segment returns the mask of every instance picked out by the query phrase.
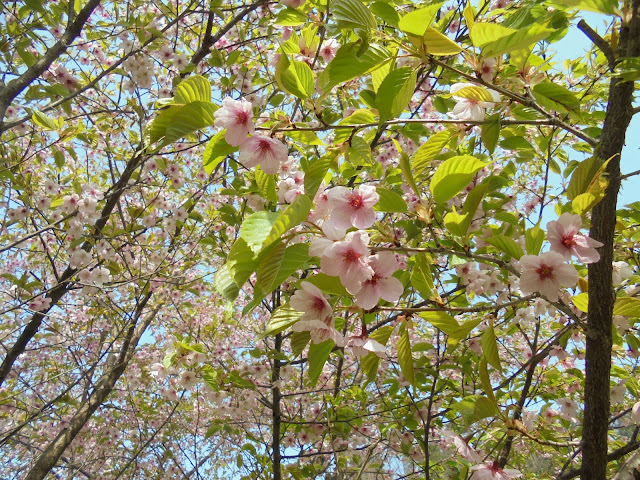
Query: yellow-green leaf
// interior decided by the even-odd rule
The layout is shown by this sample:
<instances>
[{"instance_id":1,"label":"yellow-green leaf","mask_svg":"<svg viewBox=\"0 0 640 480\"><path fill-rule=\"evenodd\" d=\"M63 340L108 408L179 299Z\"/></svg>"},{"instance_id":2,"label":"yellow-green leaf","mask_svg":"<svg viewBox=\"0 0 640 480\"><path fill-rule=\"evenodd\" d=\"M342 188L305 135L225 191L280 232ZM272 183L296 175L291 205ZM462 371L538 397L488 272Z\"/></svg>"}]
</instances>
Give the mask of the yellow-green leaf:
<instances>
[{"instance_id":1,"label":"yellow-green leaf","mask_svg":"<svg viewBox=\"0 0 640 480\"><path fill-rule=\"evenodd\" d=\"M455 55L461 52L462 48L450 38L431 27L428 27L423 36L423 40L426 53L438 56L441 55Z\"/></svg>"},{"instance_id":2,"label":"yellow-green leaf","mask_svg":"<svg viewBox=\"0 0 640 480\"><path fill-rule=\"evenodd\" d=\"M441 203L448 201L455 196L470 183L476 173L488 164L470 155L463 155L449 158L440 165L431 180L430 185L430 189L436 202Z\"/></svg>"}]
</instances>

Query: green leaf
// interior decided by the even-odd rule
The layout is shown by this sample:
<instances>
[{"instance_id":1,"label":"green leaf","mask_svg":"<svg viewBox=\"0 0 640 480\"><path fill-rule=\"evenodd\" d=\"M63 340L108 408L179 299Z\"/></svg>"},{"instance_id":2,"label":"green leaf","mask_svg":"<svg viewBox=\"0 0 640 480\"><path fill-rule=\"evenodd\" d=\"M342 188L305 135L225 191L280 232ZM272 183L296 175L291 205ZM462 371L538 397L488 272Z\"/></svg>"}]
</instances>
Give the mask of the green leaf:
<instances>
[{"instance_id":1,"label":"green leaf","mask_svg":"<svg viewBox=\"0 0 640 480\"><path fill-rule=\"evenodd\" d=\"M337 22L339 28L357 29L361 29L367 32L377 28L377 23L373 15L365 5L359 0L338 0L331 3L332 18Z\"/></svg>"},{"instance_id":2,"label":"green leaf","mask_svg":"<svg viewBox=\"0 0 640 480\"><path fill-rule=\"evenodd\" d=\"M458 331L460 327L458 323L455 318L445 312L439 311L429 311L427 312L421 312L419 316L427 321L436 328L448 335L450 335Z\"/></svg>"},{"instance_id":3,"label":"green leaf","mask_svg":"<svg viewBox=\"0 0 640 480\"><path fill-rule=\"evenodd\" d=\"M466 322L461 325L456 329L448 333L449 337L449 343L454 345L461 340L465 339L469 334L484 318L475 318L477 319L470 320Z\"/></svg>"},{"instance_id":4,"label":"green leaf","mask_svg":"<svg viewBox=\"0 0 640 480\"><path fill-rule=\"evenodd\" d=\"M412 257L414 265L411 272L410 279L412 285L418 292L423 299L427 300L433 298L434 284L431 269L431 259L424 253L418 253Z\"/></svg>"},{"instance_id":5,"label":"green leaf","mask_svg":"<svg viewBox=\"0 0 640 480\"><path fill-rule=\"evenodd\" d=\"M499 356L497 341L493 325L493 321L491 318L490 321L489 328L485 329L481 337L481 342L483 354L489 364L501 372L502 369Z\"/></svg>"},{"instance_id":6,"label":"green leaf","mask_svg":"<svg viewBox=\"0 0 640 480\"><path fill-rule=\"evenodd\" d=\"M242 237L235 241L230 250L227 259L227 265L229 272L237 286L241 288L255 270L257 266L257 259L251 249Z\"/></svg>"},{"instance_id":7,"label":"green leaf","mask_svg":"<svg viewBox=\"0 0 640 480\"><path fill-rule=\"evenodd\" d=\"M214 276L214 286L217 292L226 299L232 301L238 296L239 288L235 282L230 272L227 263L217 270Z\"/></svg>"},{"instance_id":8,"label":"green leaf","mask_svg":"<svg viewBox=\"0 0 640 480\"><path fill-rule=\"evenodd\" d=\"M485 88L480 86L476 86L475 85L462 87L453 94L449 94L448 96L454 95L457 97L473 100L473 101L492 102L494 101L493 97L489 91Z\"/></svg>"},{"instance_id":9,"label":"green leaf","mask_svg":"<svg viewBox=\"0 0 640 480\"><path fill-rule=\"evenodd\" d=\"M210 365L204 365L202 370L201 377L208 386L215 392L219 391L219 386L218 371Z\"/></svg>"},{"instance_id":10,"label":"green leaf","mask_svg":"<svg viewBox=\"0 0 640 480\"><path fill-rule=\"evenodd\" d=\"M487 165L487 164L470 155L463 155L449 158L440 165L431 180L430 187L434 200L438 203L443 203L449 200L455 196L464 188L469 184L477 172Z\"/></svg>"},{"instance_id":11,"label":"green leaf","mask_svg":"<svg viewBox=\"0 0 640 480\"><path fill-rule=\"evenodd\" d=\"M309 277L305 278L305 280L314 285L324 292L332 294L341 295L348 295L347 291L342 285L339 281L336 281L336 277L330 276L323 273L317 273Z\"/></svg>"},{"instance_id":12,"label":"green leaf","mask_svg":"<svg viewBox=\"0 0 640 480\"><path fill-rule=\"evenodd\" d=\"M481 397L477 399L474 408L473 421L477 421L486 418L491 417L497 414L498 410L496 402L486 397Z\"/></svg>"},{"instance_id":13,"label":"green leaf","mask_svg":"<svg viewBox=\"0 0 640 480\"><path fill-rule=\"evenodd\" d=\"M305 195L298 195L294 201L280 214L274 222L267 236L263 242L263 245L266 246L277 240L285 233L289 230L305 221L312 206L311 200Z\"/></svg>"},{"instance_id":14,"label":"green leaf","mask_svg":"<svg viewBox=\"0 0 640 480\"><path fill-rule=\"evenodd\" d=\"M495 247L501 251L518 260L524 255L522 248L516 241L509 237L502 235L494 235L485 239L486 243L487 243Z\"/></svg>"},{"instance_id":15,"label":"green leaf","mask_svg":"<svg viewBox=\"0 0 640 480\"><path fill-rule=\"evenodd\" d=\"M379 1L381 2L375 2L370 5L370 11L379 18L388 24L397 28L400 18L398 14L392 6L385 2Z\"/></svg>"},{"instance_id":16,"label":"green leaf","mask_svg":"<svg viewBox=\"0 0 640 480\"><path fill-rule=\"evenodd\" d=\"M280 214L279 212L271 212L261 211L253 214L246 218L242 224L240 230L240 238L244 239L253 252L259 252L261 249L263 244L269 235Z\"/></svg>"},{"instance_id":17,"label":"green leaf","mask_svg":"<svg viewBox=\"0 0 640 480\"><path fill-rule=\"evenodd\" d=\"M455 55L461 52L462 48L456 43L448 37L431 27L428 27L423 36L423 40L426 53L433 55Z\"/></svg>"},{"instance_id":18,"label":"green leaf","mask_svg":"<svg viewBox=\"0 0 640 480\"><path fill-rule=\"evenodd\" d=\"M634 318L640 317L640 299L632 297L621 297L616 299L613 310L613 315L619 315Z\"/></svg>"},{"instance_id":19,"label":"green leaf","mask_svg":"<svg viewBox=\"0 0 640 480\"><path fill-rule=\"evenodd\" d=\"M453 134L450 130L444 130L431 135L426 142L423 143L415 153L411 163L415 178L418 177L429 165L431 161L439 155L450 140Z\"/></svg>"},{"instance_id":20,"label":"green leaf","mask_svg":"<svg viewBox=\"0 0 640 480\"><path fill-rule=\"evenodd\" d=\"M458 214L455 210L447 214L444 218L445 225L448 230L455 235L462 237L466 236L468 230L471 224L481 202L488 189L488 183L483 183L476 186L467 196L467 198L463 207L462 214Z\"/></svg>"},{"instance_id":21,"label":"green leaf","mask_svg":"<svg viewBox=\"0 0 640 480\"><path fill-rule=\"evenodd\" d=\"M276 81L280 88L297 97L303 100L309 98L315 90L313 73L310 67L304 62L293 60L289 60L287 55L283 51L276 66L275 75Z\"/></svg>"},{"instance_id":22,"label":"green leaf","mask_svg":"<svg viewBox=\"0 0 640 480\"><path fill-rule=\"evenodd\" d=\"M500 121L500 115L501 114L497 113L487 117L482 125L481 130L481 138L483 143L489 152L490 152L492 155L498 143L501 128Z\"/></svg>"},{"instance_id":23,"label":"green leaf","mask_svg":"<svg viewBox=\"0 0 640 480\"><path fill-rule=\"evenodd\" d=\"M470 35L472 42L475 47L481 47L514 34L517 30L500 25L496 23L484 23L476 22L471 30Z\"/></svg>"},{"instance_id":24,"label":"green leaf","mask_svg":"<svg viewBox=\"0 0 640 480\"><path fill-rule=\"evenodd\" d=\"M304 349L310 340L310 331L303 331L301 332L293 332L290 339L291 345L292 354L296 357L301 355Z\"/></svg>"},{"instance_id":25,"label":"green leaf","mask_svg":"<svg viewBox=\"0 0 640 480\"><path fill-rule=\"evenodd\" d=\"M276 191L276 181L277 175L269 175L265 173L259 165L255 169L255 179L261 196L269 201L273 202L277 202L278 199Z\"/></svg>"},{"instance_id":26,"label":"green leaf","mask_svg":"<svg viewBox=\"0 0 640 480\"><path fill-rule=\"evenodd\" d=\"M398 28L405 33L416 36L421 37L423 36L428 26L430 26L434 21L437 13L443 3L437 3L423 8L417 9L403 16L398 23Z\"/></svg>"},{"instance_id":27,"label":"green leaf","mask_svg":"<svg viewBox=\"0 0 640 480\"><path fill-rule=\"evenodd\" d=\"M364 75L380 66L385 62L393 58L393 54L384 47L376 45L369 45L368 49L361 55L357 55L359 49L361 45L357 42L353 42L344 45L339 49L334 58L327 66L324 71L320 76L320 84L324 92L328 92L332 88L337 85Z\"/></svg>"},{"instance_id":28,"label":"green leaf","mask_svg":"<svg viewBox=\"0 0 640 480\"><path fill-rule=\"evenodd\" d=\"M567 197L569 200L573 200L579 195L587 192L590 186L602 173L608 162L602 162L594 156L582 161L575 169L572 174L567 191Z\"/></svg>"},{"instance_id":29,"label":"green leaf","mask_svg":"<svg viewBox=\"0 0 640 480\"><path fill-rule=\"evenodd\" d=\"M320 375L326 362L327 361L334 346L334 342L332 340L328 340L318 344L311 344L308 351L309 373L310 384L313 388L316 385Z\"/></svg>"},{"instance_id":30,"label":"green leaf","mask_svg":"<svg viewBox=\"0 0 640 480\"><path fill-rule=\"evenodd\" d=\"M413 367L413 361L408 329L404 329L404 330L397 340L396 348L397 352L398 360L402 373L406 381L415 386L414 370Z\"/></svg>"},{"instance_id":31,"label":"green leaf","mask_svg":"<svg viewBox=\"0 0 640 480\"><path fill-rule=\"evenodd\" d=\"M584 292L579 294L571 297L571 300L574 304L576 308L585 313L589 312L588 311L588 293ZM614 309L615 311L615 304Z\"/></svg>"},{"instance_id":32,"label":"green leaf","mask_svg":"<svg viewBox=\"0 0 640 480\"><path fill-rule=\"evenodd\" d=\"M539 226L538 224L532 228L528 229L525 233L525 247L528 254L533 255L537 255L539 254L544 240L545 234L543 230Z\"/></svg>"},{"instance_id":33,"label":"green leaf","mask_svg":"<svg viewBox=\"0 0 640 480\"><path fill-rule=\"evenodd\" d=\"M293 8L288 7L280 11L276 17L275 23L282 26L297 26L306 23L308 16L305 14Z\"/></svg>"},{"instance_id":34,"label":"green leaf","mask_svg":"<svg viewBox=\"0 0 640 480\"><path fill-rule=\"evenodd\" d=\"M372 352L361 358L361 367L363 372L367 379L367 383L375 382L375 379L380 361L381 360L379 356ZM369 337L377 341L381 344L386 346L395 327L387 325L372 332Z\"/></svg>"},{"instance_id":35,"label":"green leaf","mask_svg":"<svg viewBox=\"0 0 640 480\"><path fill-rule=\"evenodd\" d=\"M397 117L404 111L410 100L415 90L417 70L409 67L403 67L392 71L387 75L380 86L376 95L376 102L380 115L380 122Z\"/></svg>"},{"instance_id":36,"label":"green leaf","mask_svg":"<svg viewBox=\"0 0 640 480\"><path fill-rule=\"evenodd\" d=\"M32 113L32 121L39 126L46 130L50 130L55 131L60 129L63 125L63 118L60 116L55 119L37 110Z\"/></svg>"},{"instance_id":37,"label":"green leaf","mask_svg":"<svg viewBox=\"0 0 640 480\"><path fill-rule=\"evenodd\" d=\"M266 329L263 333L259 334L256 340L258 341L270 336L274 336L290 327L298 321L302 317L303 313L295 310L288 304L284 304L274 310L268 323Z\"/></svg>"},{"instance_id":38,"label":"green leaf","mask_svg":"<svg viewBox=\"0 0 640 480\"><path fill-rule=\"evenodd\" d=\"M504 54L530 45L546 38L556 31L541 24L534 24L526 28L520 29L509 35L487 44L483 47L482 52L484 57L497 57ZM480 24L476 24L473 31L475 31Z\"/></svg>"},{"instance_id":39,"label":"green leaf","mask_svg":"<svg viewBox=\"0 0 640 480\"><path fill-rule=\"evenodd\" d=\"M567 7L576 9L579 11L589 11L609 15L613 15L618 14L618 8L619 4L618 0L555 0L555 3Z\"/></svg>"},{"instance_id":40,"label":"green leaf","mask_svg":"<svg viewBox=\"0 0 640 480\"><path fill-rule=\"evenodd\" d=\"M328 156L321 157L313 161L309 164L305 173L304 181L305 193L311 198L315 197L318 190L330 167L334 161L334 157L327 155Z\"/></svg>"},{"instance_id":41,"label":"green leaf","mask_svg":"<svg viewBox=\"0 0 640 480\"><path fill-rule=\"evenodd\" d=\"M286 131L286 135L293 140L298 143L304 144L305 146L309 146L314 145L321 146L325 145L323 141L319 139L316 133L312 131L298 130L291 131L287 132Z\"/></svg>"},{"instance_id":42,"label":"green leaf","mask_svg":"<svg viewBox=\"0 0 640 480\"><path fill-rule=\"evenodd\" d=\"M177 86L174 98L174 104L187 104L198 101L199 102L211 102L211 86L208 80L204 77L200 75L195 75L185 79Z\"/></svg>"},{"instance_id":43,"label":"green leaf","mask_svg":"<svg viewBox=\"0 0 640 480\"><path fill-rule=\"evenodd\" d=\"M308 251L309 249L309 244L295 244L285 248L284 244L280 243L270 250L267 253L261 261L257 270L257 280L256 287L254 291L254 298L250 304L257 305L264 297L270 293L305 264L310 259Z\"/></svg>"},{"instance_id":44,"label":"green leaf","mask_svg":"<svg viewBox=\"0 0 640 480\"><path fill-rule=\"evenodd\" d=\"M493 391L487 366L487 360L484 356L479 363L479 375L483 389L488 398L495 404L496 400Z\"/></svg>"},{"instance_id":45,"label":"green leaf","mask_svg":"<svg viewBox=\"0 0 640 480\"><path fill-rule=\"evenodd\" d=\"M569 90L567 88L549 81L545 81L535 85L532 90L537 101L542 105L546 107L557 111L564 112L568 110L577 110L580 106L580 100Z\"/></svg>"},{"instance_id":46,"label":"green leaf","mask_svg":"<svg viewBox=\"0 0 640 480\"><path fill-rule=\"evenodd\" d=\"M226 141L224 137L226 130L222 130L208 141L203 156L203 164L205 172L209 175L211 175L215 169L227 156L237 151L240 148L229 145Z\"/></svg>"},{"instance_id":47,"label":"green leaf","mask_svg":"<svg viewBox=\"0 0 640 480\"><path fill-rule=\"evenodd\" d=\"M388 188L377 187L376 191L380 197L377 203L374 207L377 211L386 212L394 212L403 213L407 212L407 204L401 195Z\"/></svg>"},{"instance_id":48,"label":"green leaf","mask_svg":"<svg viewBox=\"0 0 640 480\"><path fill-rule=\"evenodd\" d=\"M418 188L412 173L410 161L409 157L404 151L400 151L400 156L399 165L402 173L406 181L412 189L416 195L420 196L420 191Z\"/></svg>"},{"instance_id":49,"label":"green leaf","mask_svg":"<svg viewBox=\"0 0 640 480\"><path fill-rule=\"evenodd\" d=\"M151 143L155 143L161 141L160 145L163 146L180 139L197 130L214 125L214 113L218 108L214 103L197 101L185 105L173 105L168 108L161 111L154 119L149 126L148 133Z\"/></svg>"}]
</instances>

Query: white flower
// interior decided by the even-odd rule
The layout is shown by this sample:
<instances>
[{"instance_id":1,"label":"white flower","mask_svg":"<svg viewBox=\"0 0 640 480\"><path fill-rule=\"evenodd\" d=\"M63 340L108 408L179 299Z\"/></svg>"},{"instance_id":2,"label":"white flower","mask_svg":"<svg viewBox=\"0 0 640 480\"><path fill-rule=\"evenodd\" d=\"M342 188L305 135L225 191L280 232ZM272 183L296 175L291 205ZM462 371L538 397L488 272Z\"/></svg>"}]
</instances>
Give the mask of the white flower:
<instances>
[{"instance_id":1,"label":"white flower","mask_svg":"<svg viewBox=\"0 0 640 480\"><path fill-rule=\"evenodd\" d=\"M479 101L461 97L455 95L455 92L467 87L477 87L476 85L465 83L457 83L451 86L450 92L457 103L453 110L448 114L452 119L460 120L483 121L485 118L485 110L494 106L495 102L499 102L500 100L499 94L493 90L487 90L493 98L494 102Z\"/></svg>"}]
</instances>

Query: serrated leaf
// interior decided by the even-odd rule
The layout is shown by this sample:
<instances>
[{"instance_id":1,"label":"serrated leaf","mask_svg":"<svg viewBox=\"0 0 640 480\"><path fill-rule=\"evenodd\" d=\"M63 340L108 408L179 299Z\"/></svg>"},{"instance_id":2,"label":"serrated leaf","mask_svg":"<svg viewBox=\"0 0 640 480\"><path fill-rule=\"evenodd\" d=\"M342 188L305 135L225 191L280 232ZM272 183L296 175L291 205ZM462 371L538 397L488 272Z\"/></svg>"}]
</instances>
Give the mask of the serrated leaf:
<instances>
[{"instance_id":1,"label":"serrated leaf","mask_svg":"<svg viewBox=\"0 0 640 480\"><path fill-rule=\"evenodd\" d=\"M286 136L287 136L296 142L302 144L306 146L310 146L314 145L321 146L325 145L323 141L318 137L316 133L312 131L300 130L295 130L291 131L285 132Z\"/></svg>"},{"instance_id":2,"label":"serrated leaf","mask_svg":"<svg viewBox=\"0 0 640 480\"><path fill-rule=\"evenodd\" d=\"M211 86L208 80L204 77L200 75L196 75L187 78L180 82L176 89L174 97L174 104L187 104L198 101L201 102L211 102Z\"/></svg>"},{"instance_id":3,"label":"serrated leaf","mask_svg":"<svg viewBox=\"0 0 640 480\"><path fill-rule=\"evenodd\" d=\"M284 304L274 310L264 332L258 335L257 341L261 340L269 336L274 336L290 327L298 321L302 317L303 313L295 310L288 304Z\"/></svg>"},{"instance_id":4,"label":"serrated leaf","mask_svg":"<svg viewBox=\"0 0 640 480\"><path fill-rule=\"evenodd\" d=\"M481 202L488 189L488 183L483 183L478 185L468 194L461 214L458 214L455 210L445 215L444 220L446 228L452 233L457 236L463 237L467 235L467 232L471 224Z\"/></svg>"},{"instance_id":5,"label":"serrated leaf","mask_svg":"<svg viewBox=\"0 0 640 480\"><path fill-rule=\"evenodd\" d=\"M334 160L333 156L325 156L312 161L309 165L305 173L304 180L305 193L311 198L315 197L316 193Z\"/></svg>"},{"instance_id":6,"label":"serrated leaf","mask_svg":"<svg viewBox=\"0 0 640 480\"><path fill-rule=\"evenodd\" d=\"M479 375L483 389L488 398L495 404L496 400L493 391L487 366L487 360L485 357L481 357L479 364Z\"/></svg>"},{"instance_id":7,"label":"serrated leaf","mask_svg":"<svg viewBox=\"0 0 640 480\"><path fill-rule=\"evenodd\" d=\"M265 173L259 165L255 169L255 179L261 196L269 201L273 202L277 202L278 199L276 191L276 181L277 175L269 175Z\"/></svg>"},{"instance_id":8,"label":"serrated leaf","mask_svg":"<svg viewBox=\"0 0 640 480\"><path fill-rule=\"evenodd\" d=\"M407 205L405 200L399 194L388 188L377 187L376 190L379 196L379 200L374 206L375 210L383 212L394 212L403 213L407 212Z\"/></svg>"},{"instance_id":9,"label":"serrated leaf","mask_svg":"<svg viewBox=\"0 0 640 480\"><path fill-rule=\"evenodd\" d=\"M584 292L579 294L571 297L571 301L572 301L576 308L585 313L589 312L588 311L588 293ZM615 311L615 305L614 308Z\"/></svg>"},{"instance_id":10,"label":"serrated leaf","mask_svg":"<svg viewBox=\"0 0 640 480\"><path fill-rule=\"evenodd\" d=\"M393 54L384 47L377 45L369 45L367 50L362 55L358 55L358 51L361 45L357 42L351 42L340 47L334 58L327 66L319 78L319 83L322 87L323 92L327 92L335 86L366 74L393 58Z\"/></svg>"},{"instance_id":11,"label":"serrated leaf","mask_svg":"<svg viewBox=\"0 0 640 480\"><path fill-rule=\"evenodd\" d=\"M599 160L594 156L580 162L573 172L567 190L567 197L569 200L573 200L579 195L587 192L592 182L600 176L606 167L607 162L603 162Z\"/></svg>"},{"instance_id":12,"label":"serrated leaf","mask_svg":"<svg viewBox=\"0 0 640 480\"><path fill-rule=\"evenodd\" d=\"M293 332L291 336L291 346L292 354L296 357L300 356L309 342L310 342L310 331L303 331L301 332Z\"/></svg>"},{"instance_id":13,"label":"serrated leaf","mask_svg":"<svg viewBox=\"0 0 640 480\"><path fill-rule=\"evenodd\" d=\"M229 145L224 138L226 130L222 130L208 141L203 156L203 165L205 172L209 175L211 175L217 166L229 155L237 151L240 148Z\"/></svg>"},{"instance_id":14,"label":"serrated leaf","mask_svg":"<svg viewBox=\"0 0 640 480\"><path fill-rule=\"evenodd\" d=\"M403 151L399 153L400 155L399 165L404 178L406 182L412 189L416 195L420 196L420 192L415 181L411 168L410 160L408 155Z\"/></svg>"},{"instance_id":15,"label":"serrated leaf","mask_svg":"<svg viewBox=\"0 0 640 480\"><path fill-rule=\"evenodd\" d=\"M500 114L496 113L486 118L481 128L481 138L484 145L492 155L498 143L501 128L500 121Z\"/></svg>"},{"instance_id":16,"label":"serrated leaf","mask_svg":"<svg viewBox=\"0 0 640 480\"><path fill-rule=\"evenodd\" d=\"M336 281L336 277L327 275L323 273L317 273L304 279L314 285L324 292L332 294L341 295L348 295L347 291L341 283Z\"/></svg>"},{"instance_id":17,"label":"serrated leaf","mask_svg":"<svg viewBox=\"0 0 640 480\"><path fill-rule=\"evenodd\" d=\"M456 95L454 96L481 102L494 102L493 96L491 94L486 88L478 86L472 85L463 87L448 96Z\"/></svg>"},{"instance_id":18,"label":"serrated leaf","mask_svg":"<svg viewBox=\"0 0 640 480\"><path fill-rule=\"evenodd\" d=\"M524 253L521 246L510 237L502 235L494 235L485 239L486 243L488 243L503 252L518 260L524 255Z\"/></svg>"},{"instance_id":19,"label":"serrated leaf","mask_svg":"<svg viewBox=\"0 0 640 480\"><path fill-rule=\"evenodd\" d=\"M412 353L408 330L406 328L399 337L396 344L396 348L399 364L403 375L406 381L415 386L415 383Z\"/></svg>"},{"instance_id":20,"label":"serrated leaf","mask_svg":"<svg viewBox=\"0 0 640 480\"><path fill-rule=\"evenodd\" d=\"M635 318L640 317L640 299L632 297L621 297L616 299L613 310L613 315L619 315L627 317Z\"/></svg>"},{"instance_id":21,"label":"serrated leaf","mask_svg":"<svg viewBox=\"0 0 640 480\"><path fill-rule=\"evenodd\" d=\"M239 289L232 276L226 263L217 270L214 276L214 286L217 292L226 299L232 301L238 296Z\"/></svg>"},{"instance_id":22,"label":"serrated leaf","mask_svg":"<svg viewBox=\"0 0 640 480\"><path fill-rule=\"evenodd\" d=\"M497 57L504 54L530 45L546 38L556 31L555 30L539 24L534 24L526 28L520 29L509 35L484 45L482 52L484 57ZM474 31L475 31L480 24L475 24Z\"/></svg>"},{"instance_id":23,"label":"serrated leaf","mask_svg":"<svg viewBox=\"0 0 640 480\"><path fill-rule=\"evenodd\" d=\"M475 47L482 47L488 44L509 36L516 32L517 30L494 23L486 23L476 22L470 33L470 35L472 42Z\"/></svg>"},{"instance_id":24,"label":"serrated leaf","mask_svg":"<svg viewBox=\"0 0 640 480\"><path fill-rule=\"evenodd\" d=\"M431 260L423 253L419 253L413 257L414 265L411 272L410 279L412 285L419 293L422 298L426 300L433 298L434 286L431 270Z\"/></svg>"},{"instance_id":25,"label":"serrated leaf","mask_svg":"<svg viewBox=\"0 0 640 480\"><path fill-rule=\"evenodd\" d=\"M332 18L337 22L339 28L361 29L367 31L377 28L377 23L373 15L365 5L359 0L338 0L331 3Z\"/></svg>"},{"instance_id":26,"label":"serrated leaf","mask_svg":"<svg viewBox=\"0 0 640 480\"><path fill-rule=\"evenodd\" d=\"M415 177L418 177L429 165L431 161L439 155L450 140L453 135L451 131L447 130L444 130L433 134L421 145L414 155L411 164Z\"/></svg>"},{"instance_id":27,"label":"serrated leaf","mask_svg":"<svg viewBox=\"0 0 640 480\"><path fill-rule=\"evenodd\" d=\"M555 0L555 3L567 7L576 9L579 11L584 11L584 10L607 15L612 15L616 14L619 3L617 0Z\"/></svg>"},{"instance_id":28,"label":"serrated leaf","mask_svg":"<svg viewBox=\"0 0 640 480\"><path fill-rule=\"evenodd\" d=\"M410 101L415 89L417 70L409 67L402 67L390 72L385 78L378 89L376 96L376 102L380 115L380 121L382 122L388 119L398 117L404 110Z\"/></svg>"},{"instance_id":29,"label":"serrated leaf","mask_svg":"<svg viewBox=\"0 0 640 480\"><path fill-rule=\"evenodd\" d=\"M253 252L259 252L261 249L263 244L269 235L274 225L281 214L278 212L271 212L261 211L253 214L246 218L242 224L240 230L240 238L244 239Z\"/></svg>"},{"instance_id":30,"label":"serrated leaf","mask_svg":"<svg viewBox=\"0 0 640 480\"><path fill-rule=\"evenodd\" d=\"M211 365L205 365L202 369L201 377L208 386L215 392L219 391L218 371L214 369Z\"/></svg>"},{"instance_id":31,"label":"serrated leaf","mask_svg":"<svg viewBox=\"0 0 640 480\"><path fill-rule=\"evenodd\" d=\"M499 357L497 341L492 320L490 320L489 328L485 329L481 337L481 343L483 355L487 362L495 368L500 371L502 370Z\"/></svg>"},{"instance_id":32,"label":"serrated leaf","mask_svg":"<svg viewBox=\"0 0 640 480\"><path fill-rule=\"evenodd\" d=\"M455 333L460 327L459 323L455 319L455 318L445 312L439 311L429 311L427 312L421 312L419 316L427 321L436 328L448 335Z\"/></svg>"},{"instance_id":33,"label":"serrated leaf","mask_svg":"<svg viewBox=\"0 0 640 480\"><path fill-rule=\"evenodd\" d=\"M398 23L398 28L405 33L419 37L423 36L428 26L434 22L437 13L443 3L437 3L432 5L414 10L401 17Z\"/></svg>"},{"instance_id":34,"label":"serrated leaf","mask_svg":"<svg viewBox=\"0 0 640 480\"><path fill-rule=\"evenodd\" d=\"M320 375L326 362L327 361L334 346L334 342L332 340L328 340L318 344L311 344L308 351L309 373L309 380L312 387L316 385Z\"/></svg>"},{"instance_id":35,"label":"serrated leaf","mask_svg":"<svg viewBox=\"0 0 640 480\"><path fill-rule=\"evenodd\" d=\"M387 3L382 1L380 2L375 2L370 5L370 11L379 18L385 22L392 26L397 27L399 22L400 17L393 7Z\"/></svg>"},{"instance_id":36,"label":"serrated leaf","mask_svg":"<svg viewBox=\"0 0 640 480\"><path fill-rule=\"evenodd\" d=\"M308 16L305 14L293 8L288 7L285 9L280 11L276 17L275 23L282 26L297 26L306 23Z\"/></svg>"},{"instance_id":37,"label":"serrated leaf","mask_svg":"<svg viewBox=\"0 0 640 480\"><path fill-rule=\"evenodd\" d=\"M229 251L226 264L227 268L238 288L241 288L255 270L257 266L257 259L249 246L243 238L238 238L234 243Z\"/></svg>"},{"instance_id":38,"label":"serrated leaf","mask_svg":"<svg viewBox=\"0 0 640 480\"><path fill-rule=\"evenodd\" d=\"M278 273L284 257L286 248L285 244L280 243L269 250L261 260L256 272L256 290L259 290L261 294L267 294L273 290L274 281Z\"/></svg>"},{"instance_id":39,"label":"serrated leaf","mask_svg":"<svg viewBox=\"0 0 640 480\"><path fill-rule=\"evenodd\" d=\"M440 165L431 180L430 187L434 200L438 203L443 203L449 200L455 196L464 188L469 184L477 172L487 165L487 164L470 155L463 155L449 158Z\"/></svg>"},{"instance_id":40,"label":"serrated leaf","mask_svg":"<svg viewBox=\"0 0 640 480\"><path fill-rule=\"evenodd\" d=\"M426 53L437 56L442 55L455 55L461 52L462 48L456 43L448 37L431 27L428 27L425 32L422 38Z\"/></svg>"},{"instance_id":41,"label":"serrated leaf","mask_svg":"<svg viewBox=\"0 0 640 480\"><path fill-rule=\"evenodd\" d=\"M59 117L56 119L52 118L41 112L37 110L32 113L32 121L37 125L47 130L55 131L60 129L63 125L63 118Z\"/></svg>"},{"instance_id":42,"label":"serrated leaf","mask_svg":"<svg viewBox=\"0 0 640 480\"><path fill-rule=\"evenodd\" d=\"M153 120L148 128L148 132L150 143L160 142L161 146L169 144L178 140L196 131L213 125L214 121L214 113L218 108L215 104L208 102L195 101L186 105L173 105L168 108L161 111Z\"/></svg>"},{"instance_id":43,"label":"serrated leaf","mask_svg":"<svg viewBox=\"0 0 640 480\"><path fill-rule=\"evenodd\" d=\"M547 108L562 112L569 110L577 110L580 106L580 100L569 90L567 88L549 81L545 81L535 85L532 90L537 102Z\"/></svg>"},{"instance_id":44,"label":"serrated leaf","mask_svg":"<svg viewBox=\"0 0 640 480\"><path fill-rule=\"evenodd\" d=\"M267 246L281 237L281 236L292 228L302 223L307 217L312 206L311 200L305 195L298 195L294 201L281 213L273 223L268 235L263 242L263 246Z\"/></svg>"},{"instance_id":45,"label":"serrated leaf","mask_svg":"<svg viewBox=\"0 0 640 480\"><path fill-rule=\"evenodd\" d=\"M304 62L294 60L290 60L286 54L282 53L276 66L275 77L278 86L289 93L303 100L309 98L313 93L315 89L314 82L314 76L310 67Z\"/></svg>"},{"instance_id":46,"label":"serrated leaf","mask_svg":"<svg viewBox=\"0 0 640 480\"><path fill-rule=\"evenodd\" d=\"M473 421L476 421L493 416L498 413L498 409L496 403L490 399L486 397L481 397L477 399L474 408Z\"/></svg>"},{"instance_id":47,"label":"serrated leaf","mask_svg":"<svg viewBox=\"0 0 640 480\"><path fill-rule=\"evenodd\" d=\"M540 225L536 225L525 232L525 246L526 250L529 255L537 255L539 254L544 240L545 234L543 230L538 226Z\"/></svg>"}]
</instances>

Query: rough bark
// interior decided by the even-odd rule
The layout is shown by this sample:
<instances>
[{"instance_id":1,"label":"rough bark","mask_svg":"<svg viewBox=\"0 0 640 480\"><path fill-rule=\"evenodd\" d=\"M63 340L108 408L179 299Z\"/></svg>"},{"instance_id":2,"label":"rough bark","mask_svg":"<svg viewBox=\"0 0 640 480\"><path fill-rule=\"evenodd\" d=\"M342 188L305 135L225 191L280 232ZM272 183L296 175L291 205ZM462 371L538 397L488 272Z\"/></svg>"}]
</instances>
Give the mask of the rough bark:
<instances>
[{"instance_id":1,"label":"rough bark","mask_svg":"<svg viewBox=\"0 0 640 480\"><path fill-rule=\"evenodd\" d=\"M608 184L604 198L592 211L590 236L604 244L600 250L601 258L599 262L590 265L588 270L589 298L586 338L586 360L584 422L582 443L583 449L583 461L581 471L581 480L607 480L607 437L610 414L610 382L613 308L615 297L612 281L612 268L617 199L620 186L620 158L625 139L625 135L633 114L633 82L624 82L614 77L610 83L608 104L601 137L596 150L597 158L602 162L609 160L605 171ZM617 57L638 56L640 52L640 27L638 15L639 0L634 0L628 24L621 28Z\"/></svg>"}]
</instances>

